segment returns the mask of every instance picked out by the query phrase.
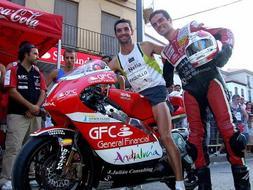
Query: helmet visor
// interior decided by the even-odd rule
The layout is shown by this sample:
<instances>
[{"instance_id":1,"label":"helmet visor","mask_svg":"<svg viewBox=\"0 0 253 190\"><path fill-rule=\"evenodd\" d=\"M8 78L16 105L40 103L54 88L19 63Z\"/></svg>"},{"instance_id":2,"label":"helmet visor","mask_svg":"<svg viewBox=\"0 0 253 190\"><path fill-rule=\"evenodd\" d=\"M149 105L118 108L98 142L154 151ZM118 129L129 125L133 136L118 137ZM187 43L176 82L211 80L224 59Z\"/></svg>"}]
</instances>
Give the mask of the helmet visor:
<instances>
[{"instance_id":1,"label":"helmet visor","mask_svg":"<svg viewBox=\"0 0 253 190\"><path fill-rule=\"evenodd\" d=\"M188 57L193 55L213 45L212 41L209 39L203 39L196 41L189 45L186 50L186 53Z\"/></svg>"}]
</instances>

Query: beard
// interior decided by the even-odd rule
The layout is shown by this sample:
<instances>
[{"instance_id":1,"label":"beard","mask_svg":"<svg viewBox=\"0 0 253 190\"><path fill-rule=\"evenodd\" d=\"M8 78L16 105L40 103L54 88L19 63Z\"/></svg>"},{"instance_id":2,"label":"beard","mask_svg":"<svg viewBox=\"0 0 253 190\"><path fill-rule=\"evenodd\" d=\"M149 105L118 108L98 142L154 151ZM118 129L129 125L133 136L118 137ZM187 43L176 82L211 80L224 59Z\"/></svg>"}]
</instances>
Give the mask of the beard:
<instances>
[{"instance_id":1,"label":"beard","mask_svg":"<svg viewBox=\"0 0 253 190\"><path fill-rule=\"evenodd\" d=\"M123 45L130 43L132 39L131 40L131 36L127 36L127 39L121 40L123 39L118 38L119 43Z\"/></svg>"}]
</instances>

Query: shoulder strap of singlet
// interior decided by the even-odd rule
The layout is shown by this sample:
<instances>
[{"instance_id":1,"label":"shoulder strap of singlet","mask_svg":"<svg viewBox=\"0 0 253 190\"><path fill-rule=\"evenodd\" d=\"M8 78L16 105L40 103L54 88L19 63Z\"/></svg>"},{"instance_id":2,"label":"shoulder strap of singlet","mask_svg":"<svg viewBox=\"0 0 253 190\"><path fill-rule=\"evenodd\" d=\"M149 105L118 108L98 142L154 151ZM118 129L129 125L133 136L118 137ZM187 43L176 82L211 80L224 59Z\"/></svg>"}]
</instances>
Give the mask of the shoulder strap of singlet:
<instances>
[{"instance_id":1,"label":"shoulder strap of singlet","mask_svg":"<svg viewBox=\"0 0 253 190\"><path fill-rule=\"evenodd\" d=\"M140 43L137 43L137 46L143 58L144 54L140 46Z\"/></svg>"}]
</instances>

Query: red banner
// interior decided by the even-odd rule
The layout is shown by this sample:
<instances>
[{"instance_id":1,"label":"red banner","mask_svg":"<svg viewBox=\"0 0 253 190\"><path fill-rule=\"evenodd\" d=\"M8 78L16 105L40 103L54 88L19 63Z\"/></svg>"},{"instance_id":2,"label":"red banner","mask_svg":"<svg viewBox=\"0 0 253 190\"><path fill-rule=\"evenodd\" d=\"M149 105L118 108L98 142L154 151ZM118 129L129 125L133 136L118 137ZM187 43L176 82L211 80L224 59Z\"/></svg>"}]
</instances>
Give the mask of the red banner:
<instances>
[{"instance_id":1,"label":"red banner","mask_svg":"<svg viewBox=\"0 0 253 190\"><path fill-rule=\"evenodd\" d=\"M75 65L76 67L84 64L89 60L94 59L101 59L101 57L99 56L94 55L85 53L77 52L76 55L77 55L77 59L75 63ZM57 64L57 48L54 47L52 48L39 59L42 61L48 62L50 63ZM63 54L65 50L63 48L61 51L61 64L64 65Z\"/></svg>"},{"instance_id":2,"label":"red banner","mask_svg":"<svg viewBox=\"0 0 253 190\"><path fill-rule=\"evenodd\" d=\"M24 41L28 41L35 45L39 50L40 53L43 54L47 52L50 48L55 46L59 39L61 39L62 33L62 16L57 15L48 13L38 10L31 9L5 0L0 0L0 62L6 65L9 63L17 60L19 44Z\"/></svg>"}]
</instances>

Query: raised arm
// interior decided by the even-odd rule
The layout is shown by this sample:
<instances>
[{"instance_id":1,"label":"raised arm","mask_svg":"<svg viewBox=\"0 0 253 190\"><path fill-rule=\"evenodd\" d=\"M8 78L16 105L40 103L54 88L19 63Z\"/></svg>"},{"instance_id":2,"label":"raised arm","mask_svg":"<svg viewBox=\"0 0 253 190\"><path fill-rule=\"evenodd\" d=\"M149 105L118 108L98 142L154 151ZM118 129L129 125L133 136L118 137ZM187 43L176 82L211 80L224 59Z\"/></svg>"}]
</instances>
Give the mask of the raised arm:
<instances>
[{"instance_id":1,"label":"raised arm","mask_svg":"<svg viewBox=\"0 0 253 190\"><path fill-rule=\"evenodd\" d=\"M165 46L158 45L148 41L143 42L141 43L141 47L142 49L145 53L146 54L151 57L153 57L153 54L157 54L160 55L164 47Z\"/></svg>"}]
</instances>

